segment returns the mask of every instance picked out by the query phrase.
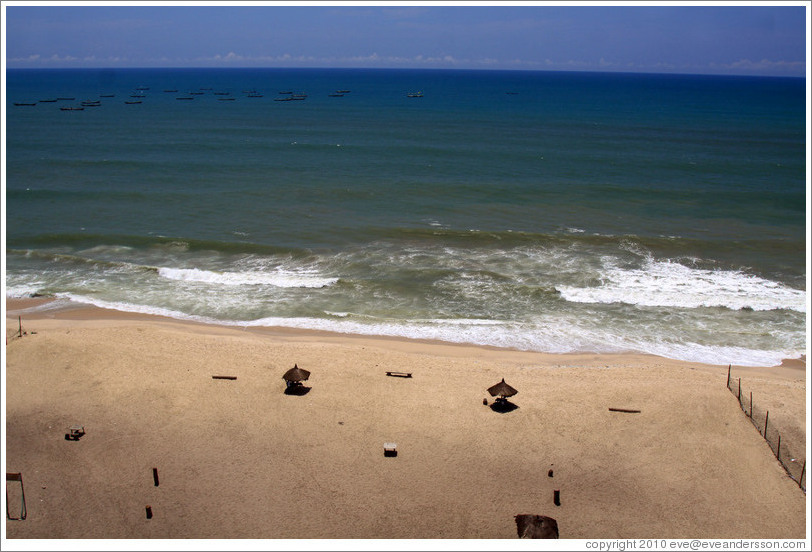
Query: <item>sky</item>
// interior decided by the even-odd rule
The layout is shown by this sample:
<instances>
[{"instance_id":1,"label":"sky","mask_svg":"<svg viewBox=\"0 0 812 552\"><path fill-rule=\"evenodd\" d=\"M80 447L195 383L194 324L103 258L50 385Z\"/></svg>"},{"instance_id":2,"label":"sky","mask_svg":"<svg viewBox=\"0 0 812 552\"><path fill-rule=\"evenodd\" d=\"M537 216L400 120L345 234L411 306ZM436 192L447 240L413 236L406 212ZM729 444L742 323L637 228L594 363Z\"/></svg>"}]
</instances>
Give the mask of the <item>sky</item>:
<instances>
[{"instance_id":1,"label":"sky","mask_svg":"<svg viewBox=\"0 0 812 552\"><path fill-rule=\"evenodd\" d=\"M679 73L805 77L809 52L809 2L738 2L696 3L634 2L623 5L610 2L436 2L241 2L200 2L188 4L149 2L86 3L4 1L5 68L134 67L331 67L473 69Z\"/></svg>"}]
</instances>

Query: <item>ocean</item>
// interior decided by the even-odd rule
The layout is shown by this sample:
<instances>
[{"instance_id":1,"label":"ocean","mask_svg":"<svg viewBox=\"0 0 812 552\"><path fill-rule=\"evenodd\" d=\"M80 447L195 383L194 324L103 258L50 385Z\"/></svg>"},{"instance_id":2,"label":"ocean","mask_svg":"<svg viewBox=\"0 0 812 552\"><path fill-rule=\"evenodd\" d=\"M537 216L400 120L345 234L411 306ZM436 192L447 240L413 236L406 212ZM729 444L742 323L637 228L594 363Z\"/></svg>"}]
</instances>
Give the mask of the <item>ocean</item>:
<instances>
[{"instance_id":1,"label":"ocean","mask_svg":"<svg viewBox=\"0 0 812 552\"><path fill-rule=\"evenodd\" d=\"M640 74L490 71L301 69L7 70L5 187L6 297L53 296L53 309L71 302L233 326L284 326L357 334L397 336L548 352L639 352L704 363L767 366L805 354L807 346L806 104L804 79Z\"/></svg>"}]
</instances>

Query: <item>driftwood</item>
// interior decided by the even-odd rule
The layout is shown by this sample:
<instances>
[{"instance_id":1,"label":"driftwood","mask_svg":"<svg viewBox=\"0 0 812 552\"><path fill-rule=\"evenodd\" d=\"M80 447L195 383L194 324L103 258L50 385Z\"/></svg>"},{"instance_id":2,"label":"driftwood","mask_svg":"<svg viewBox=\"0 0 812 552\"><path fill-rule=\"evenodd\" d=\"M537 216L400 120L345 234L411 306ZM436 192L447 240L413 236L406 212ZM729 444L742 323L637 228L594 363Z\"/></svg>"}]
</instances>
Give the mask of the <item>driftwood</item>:
<instances>
[{"instance_id":1,"label":"driftwood","mask_svg":"<svg viewBox=\"0 0 812 552\"><path fill-rule=\"evenodd\" d=\"M559 535L557 523L555 519L546 516L529 514L514 515L517 527L517 533L519 538L536 539L558 539Z\"/></svg>"},{"instance_id":2,"label":"driftwood","mask_svg":"<svg viewBox=\"0 0 812 552\"><path fill-rule=\"evenodd\" d=\"M212 376L212 379L218 379L231 380L235 380L238 378L235 376Z\"/></svg>"},{"instance_id":3,"label":"driftwood","mask_svg":"<svg viewBox=\"0 0 812 552\"><path fill-rule=\"evenodd\" d=\"M642 411L638 410L631 409L611 408L611 406L608 410L613 412L632 413L639 413Z\"/></svg>"}]
</instances>

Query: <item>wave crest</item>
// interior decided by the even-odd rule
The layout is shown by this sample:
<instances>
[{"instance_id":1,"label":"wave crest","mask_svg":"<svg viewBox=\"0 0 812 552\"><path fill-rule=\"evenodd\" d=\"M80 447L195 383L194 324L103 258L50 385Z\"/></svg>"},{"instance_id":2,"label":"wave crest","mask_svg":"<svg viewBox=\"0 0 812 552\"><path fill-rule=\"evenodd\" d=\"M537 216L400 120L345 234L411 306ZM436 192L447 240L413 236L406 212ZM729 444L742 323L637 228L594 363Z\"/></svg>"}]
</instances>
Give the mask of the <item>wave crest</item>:
<instances>
[{"instance_id":1,"label":"wave crest","mask_svg":"<svg viewBox=\"0 0 812 552\"><path fill-rule=\"evenodd\" d=\"M649 259L642 268L622 268L611 263L602 273L600 284L592 287L561 286L557 288L564 300L579 303L620 303L650 307L680 307L685 308L720 307L735 310L748 309L762 311L783 309L806 313L806 292L796 289L740 271L700 269L689 267L671 260L657 261Z\"/></svg>"},{"instance_id":2,"label":"wave crest","mask_svg":"<svg viewBox=\"0 0 812 552\"><path fill-rule=\"evenodd\" d=\"M328 278L313 273L278 270L273 272L250 271L234 272L218 272L194 268L188 269L163 267L158 269L158 274L162 277L171 280L230 286L257 285L267 285L284 288L324 288L337 282L339 278Z\"/></svg>"}]
</instances>

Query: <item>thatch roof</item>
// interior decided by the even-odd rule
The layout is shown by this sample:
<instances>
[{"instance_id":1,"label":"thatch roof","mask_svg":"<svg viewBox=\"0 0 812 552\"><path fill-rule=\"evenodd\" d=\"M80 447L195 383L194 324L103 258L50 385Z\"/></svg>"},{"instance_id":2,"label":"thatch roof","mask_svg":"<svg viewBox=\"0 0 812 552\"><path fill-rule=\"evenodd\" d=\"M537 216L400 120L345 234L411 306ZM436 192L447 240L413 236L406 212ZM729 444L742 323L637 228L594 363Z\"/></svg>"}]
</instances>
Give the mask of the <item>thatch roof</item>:
<instances>
[{"instance_id":1,"label":"thatch roof","mask_svg":"<svg viewBox=\"0 0 812 552\"><path fill-rule=\"evenodd\" d=\"M515 519L517 527L518 538L543 539L559 539L558 527L556 520L547 516L526 514L516 515Z\"/></svg>"},{"instance_id":2,"label":"thatch roof","mask_svg":"<svg viewBox=\"0 0 812 552\"><path fill-rule=\"evenodd\" d=\"M289 370L282 376L284 380L294 382L306 381L310 377L310 372L306 370L300 368L295 363L294 367Z\"/></svg>"},{"instance_id":3,"label":"thatch roof","mask_svg":"<svg viewBox=\"0 0 812 552\"><path fill-rule=\"evenodd\" d=\"M519 392L514 388L505 382L503 377L502 381L489 388L488 391L492 396L511 397Z\"/></svg>"}]
</instances>

